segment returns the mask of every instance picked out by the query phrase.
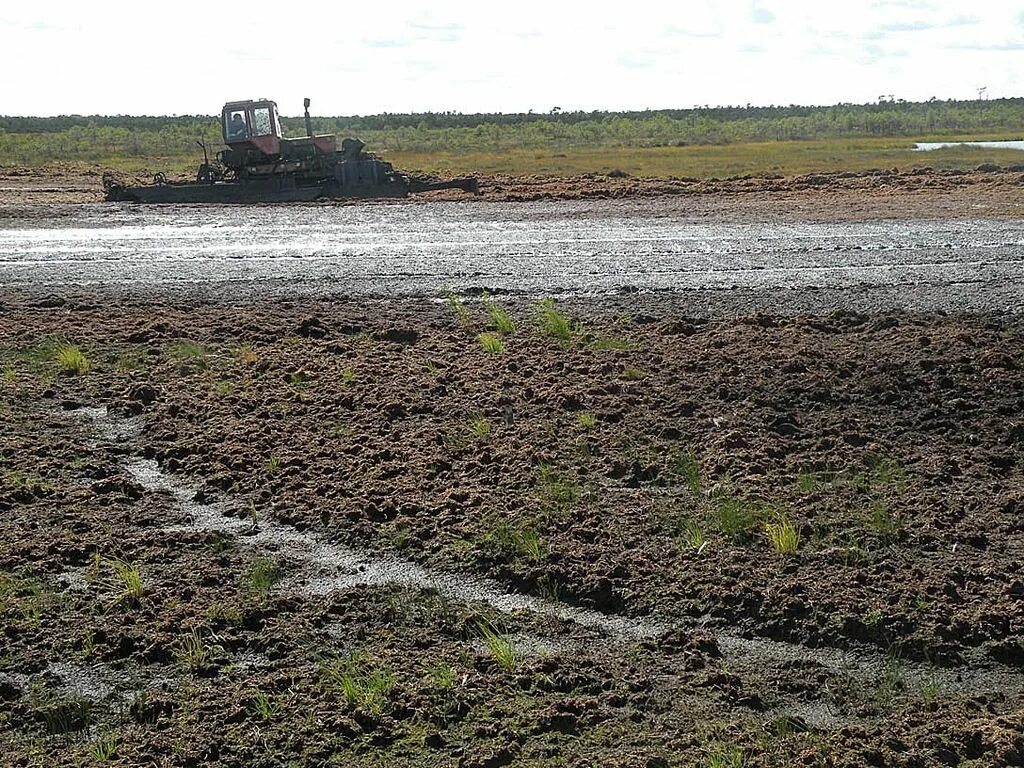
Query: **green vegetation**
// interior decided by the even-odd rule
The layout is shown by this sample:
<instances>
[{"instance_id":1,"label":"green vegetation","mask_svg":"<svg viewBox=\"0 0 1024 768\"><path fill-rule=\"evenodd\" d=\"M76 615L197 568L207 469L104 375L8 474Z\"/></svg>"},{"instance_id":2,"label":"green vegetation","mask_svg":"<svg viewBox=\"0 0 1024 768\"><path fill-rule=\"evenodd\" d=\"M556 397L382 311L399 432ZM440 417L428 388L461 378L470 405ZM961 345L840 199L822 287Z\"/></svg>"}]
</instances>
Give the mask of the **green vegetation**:
<instances>
[{"instance_id":1,"label":"green vegetation","mask_svg":"<svg viewBox=\"0 0 1024 768\"><path fill-rule=\"evenodd\" d=\"M541 335L557 339L563 343L569 342L575 333L579 333L581 329L578 323L574 325L567 316L558 311L552 299L545 299L535 303L536 319L539 331Z\"/></svg>"},{"instance_id":2,"label":"green vegetation","mask_svg":"<svg viewBox=\"0 0 1024 768\"><path fill-rule=\"evenodd\" d=\"M166 348L166 355L171 361L185 370L197 369L204 370L208 367L208 350L202 345L189 341L179 341L171 344Z\"/></svg>"},{"instance_id":3,"label":"green vegetation","mask_svg":"<svg viewBox=\"0 0 1024 768\"><path fill-rule=\"evenodd\" d=\"M60 372L66 375L71 375L78 376L83 375L90 370L90 363L87 357L77 346L67 345L61 345L55 349L55 359L58 365Z\"/></svg>"},{"instance_id":4,"label":"green vegetation","mask_svg":"<svg viewBox=\"0 0 1024 768\"><path fill-rule=\"evenodd\" d=\"M477 415L470 418L468 425L470 431L477 440L485 440L490 436L492 429L491 425L488 419L481 415Z\"/></svg>"},{"instance_id":5,"label":"green vegetation","mask_svg":"<svg viewBox=\"0 0 1024 768\"><path fill-rule=\"evenodd\" d=\"M264 722L270 722L275 720L281 709L280 703L274 700L263 691L257 691L253 696L250 705L254 713Z\"/></svg>"},{"instance_id":6,"label":"green vegetation","mask_svg":"<svg viewBox=\"0 0 1024 768\"><path fill-rule=\"evenodd\" d=\"M491 322L492 327L500 334L509 334L515 332L516 326L513 320L506 310L499 306L489 295L485 294L482 300L484 308Z\"/></svg>"},{"instance_id":7,"label":"green vegetation","mask_svg":"<svg viewBox=\"0 0 1024 768\"><path fill-rule=\"evenodd\" d=\"M334 661L324 667L323 672L328 681L339 689L343 697L349 704L372 714L380 714L385 710L391 693L397 683L394 674L384 666L373 663L358 652L352 652L348 656Z\"/></svg>"},{"instance_id":8,"label":"green vegetation","mask_svg":"<svg viewBox=\"0 0 1024 768\"><path fill-rule=\"evenodd\" d=\"M357 136L403 169L435 172L534 173L564 174L621 170L632 175L708 177L755 173L801 173L821 170L906 167L913 165L976 165L980 162L1020 163L1015 151L932 152L925 158L910 151L911 140L979 138L1019 138L1024 118L1024 99L997 99L982 101L883 102L865 105L738 107L729 106L635 112L554 112L547 114L471 114L437 113L313 118L314 131ZM220 125L215 117L62 116L50 118L0 117L0 157L21 165L67 162L94 163L121 170L194 172L199 157L194 141L202 139L215 148L221 144ZM286 135L305 135L302 117L281 119Z\"/></svg>"},{"instance_id":9,"label":"green vegetation","mask_svg":"<svg viewBox=\"0 0 1024 768\"><path fill-rule=\"evenodd\" d=\"M597 425L597 419L595 414L587 412L582 412L577 415L577 422L580 427L587 430L592 429Z\"/></svg>"},{"instance_id":10,"label":"green vegetation","mask_svg":"<svg viewBox=\"0 0 1024 768\"><path fill-rule=\"evenodd\" d=\"M503 560L524 559L529 562L538 563L546 557L547 548L536 528L523 522L516 524L504 518L492 519L486 526L484 534L479 539L480 549L491 556Z\"/></svg>"},{"instance_id":11,"label":"green vegetation","mask_svg":"<svg viewBox=\"0 0 1024 768\"><path fill-rule=\"evenodd\" d=\"M703 495L703 485L701 468L695 450L689 446L686 450L676 456L673 468L676 474L681 476L687 488L693 496L698 498Z\"/></svg>"},{"instance_id":12,"label":"green vegetation","mask_svg":"<svg viewBox=\"0 0 1024 768\"><path fill-rule=\"evenodd\" d=\"M708 759L707 764L708 768L744 768L747 764L743 750L735 747L729 748L721 747L712 752Z\"/></svg>"},{"instance_id":13,"label":"green vegetation","mask_svg":"<svg viewBox=\"0 0 1024 768\"><path fill-rule=\"evenodd\" d=\"M144 584L140 570L126 561L119 559L113 559L107 563L113 575L106 581L106 585L114 594L114 604L125 602L138 603L143 596L145 591Z\"/></svg>"},{"instance_id":14,"label":"green vegetation","mask_svg":"<svg viewBox=\"0 0 1024 768\"><path fill-rule=\"evenodd\" d=\"M615 350L616 351L627 351L633 349L633 344L627 340L619 337L599 335L590 342L589 347L594 350L599 351Z\"/></svg>"},{"instance_id":15,"label":"green vegetation","mask_svg":"<svg viewBox=\"0 0 1024 768\"><path fill-rule=\"evenodd\" d=\"M800 534L784 512L778 512L774 520L765 523L765 533L773 549L779 554L793 554L798 550L800 542Z\"/></svg>"},{"instance_id":16,"label":"green vegetation","mask_svg":"<svg viewBox=\"0 0 1024 768\"><path fill-rule=\"evenodd\" d=\"M261 600L266 598L275 584L279 582L282 576L280 566L274 560L262 557L255 560L249 567L244 576L243 587L245 592Z\"/></svg>"},{"instance_id":17,"label":"green vegetation","mask_svg":"<svg viewBox=\"0 0 1024 768\"><path fill-rule=\"evenodd\" d=\"M189 633L185 634L179 642L174 654L177 661L190 670L198 670L205 666L211 661L214 649L205 642L197 629L192 629Z\"/></svg>"},{"instance_id":18,"label":"green vegetation","mask_svg":"<svg viewBox=\"0 0 1024 768\"><path fill-rule=\"evenodd\" d=\"M455 316L460 326L464 330L469 331L474 325L472 318L469 311L460 297L454 293L447 294L447 301Z\"/></svg>"},{"instance_id":19,"label":"green vegetation","mask_svg":"<svg viewBox=\"0 0 1024 768\"><path fill-rule=\"evenodd\" d=\"M489 353L496 354L500 354L504 352L505 348L503 341L499 336L494 333L486 332L478 335L478 340L484 350Z\"/></svg>"},{"instance_id":20,"label":"green vegetation","mask_svg":"<svg viewBox=\"0 0 1024 768\"><path fill-rule=\"evenodd\" d=\"M452 665L445 663L439 663L426 669L426 674L427 678L435 689L439 691L449 691L454 688L457 680L457 674L456 670Z\"/></svg>"},{"instance_id":21,"label":"green vegetation","mask_svg":"<svg viewBox=\"0 0 1024 768\"><path fill-rule=\"evenodd\" d=\"M699 521L692 519L687 519L681 526L678 538L687 548L694 549L699 549L706 543L706 538L702 527Z\"/></svg>"},{"instance_id":22,"label":"green vegetation","mask_svg":"<svg viewBox=\"0 0 1024 768\"><path fill-rule=\"evenodd\" d=\"M543 497L549 502L558 508L564 508L578 500L581 494L581 490L578 484L571 480L566 479L552 466L545 464L540 464L538 468L539 474L539 480L538 487Z\"/></svg>"},{"instance_id":23,"label":"green vegetation","mask_svg":"<svg viewBox=\"0 0 1024 768\"><path fill-rule=\"evenodd\" d=\"M743 538L754 527L761 515L762 509L761 502L728 493L723 493L714 499L713 513L718 529L729 538L736 539Z\"/></svg>"},{"instance_id":24,"label":"green vegetation","mask_svg":"<svg viewBox=\"0 0 1024 768\"><path fill-rule=\"evenodd\" d=\"M626 366L622 373L623 378L630 381L637 381L646 378L647 372L639 367Z\"/></svg>"},{"instance_id":25,"label":"green vegetation","mask_svg":"<svg viewBox=\"0 0 1024 768\"><path fill-rule=\"evenodd\" d=\"M514 646L508 635L500 634L486 622L479 622L478 629L487 649L499 667L507 671L514 670L518 662L517 654Z\"/></svg>"},{"instance_id":26,"label":"green vegetation","mask_svg":"<svg viewBox=\"0 0 1024 768\"><path fill-rule=\"evenodd\" d=\"M117 739L115 735L111 733L102 733L90 744L89 751L89 756L95 762L105 762L116 756L117 750Z\"/></svg>"}]
</instances>

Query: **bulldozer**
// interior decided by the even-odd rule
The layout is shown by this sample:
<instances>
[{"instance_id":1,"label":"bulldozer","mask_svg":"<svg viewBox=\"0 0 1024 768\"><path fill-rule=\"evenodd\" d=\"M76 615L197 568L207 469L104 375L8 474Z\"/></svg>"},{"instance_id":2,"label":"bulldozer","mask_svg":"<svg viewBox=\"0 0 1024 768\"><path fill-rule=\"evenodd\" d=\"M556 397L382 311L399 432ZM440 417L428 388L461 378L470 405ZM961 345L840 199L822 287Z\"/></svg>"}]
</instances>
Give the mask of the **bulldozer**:
<instances>
[{"instance_id":1,"label":"bulldozer","mask_svg":"<svg viewBox=\"0 0 1024 768\"><path fill-rule=\"evenodd\" d=\"M310 201L320 199L404 197L412 193L455 188L473 194L478 194L478 181L472 177L440 181L415 177L396 171L392 165L365 149L365 144L357 138L344 138L339 148L335 135L314 135L309 111L310 99L304 100L306 136L290 138L282 136L277 103L266 99L227 102L222 109L220 120L225 147L211 163L205 142L196 142L203 150L204 158L193 182L169 182L163 174L157 173L152 184L134 186L122 185L109 173L103 177L106 200L145 203L264 203Z\"/></svg>"}]
</instances>

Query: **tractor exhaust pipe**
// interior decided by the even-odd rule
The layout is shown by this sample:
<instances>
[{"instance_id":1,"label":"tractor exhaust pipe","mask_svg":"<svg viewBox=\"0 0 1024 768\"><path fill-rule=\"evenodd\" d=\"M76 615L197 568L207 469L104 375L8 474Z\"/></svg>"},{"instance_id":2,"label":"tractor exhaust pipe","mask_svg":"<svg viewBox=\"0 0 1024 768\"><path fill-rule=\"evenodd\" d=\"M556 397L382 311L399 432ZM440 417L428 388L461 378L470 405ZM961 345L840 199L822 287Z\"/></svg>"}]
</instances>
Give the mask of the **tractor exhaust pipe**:
<instances>
[{"instance_id":1,"label":"tractor exhaust pipe","mask_svg":"<svg viewBox=\"0 0 1024 768\"><path fill-rule=\"evenodd\" d=\"M309 109L311 103L309 97L304 98L305 122L305 126L308 138L312 138L313 134Z\"/></svg>"}]
</instances>

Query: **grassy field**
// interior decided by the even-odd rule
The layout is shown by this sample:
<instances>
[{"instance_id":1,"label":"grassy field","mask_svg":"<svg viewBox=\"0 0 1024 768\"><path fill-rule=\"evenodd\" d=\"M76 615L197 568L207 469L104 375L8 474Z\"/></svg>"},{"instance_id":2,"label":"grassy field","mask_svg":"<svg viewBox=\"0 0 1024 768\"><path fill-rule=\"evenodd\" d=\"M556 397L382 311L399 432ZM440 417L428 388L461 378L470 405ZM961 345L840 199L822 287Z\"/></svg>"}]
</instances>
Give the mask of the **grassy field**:
<instances>
[{"instance_id":1,"label":"grassy field","mask_svg":"<svg viewBox=\"0 0 1024 768\"><path fill-rule=\"evenodd\" d=\"M928 152L913 151L913 140L864 138L740 143L675 147L577 147L554 149L521 148L498 151L445 151L415 152L388 150L378 153L402 171L460 175L467 174L493 174L566 176L589 173L604 174L618 170L637 177L681 177L706 178L770 174L791 175L842 170L855 171L883 168L909 169L922 167L972 169L989 162L1006 168L1024 164L1024 151L970 147L954 147ZM111 156L95 159L90 166L144 175L162 171L169 174L191 176L203 157L182 154L139 157ZM988 140L1005 137L961 136L957 140Z\"/></svg>"},{"instance_id":2,"label":"grassy field","mask_svg":"<svg viewBox=\"0 0 1024 768\"><path fill-rule=\"evenodd\" d=\"M1024 164L1024 151L965 147L948 148L925 153L912 150L913 142L903 139L830 139L813 141L760 142L739 144L641 148L621 147L577 148L554 151L525 149L502 152L419 153L394 151L386 153L386 158L401 169L441 173L453 173L571 175L585 173L606 173L616 170L643 177L691 177L702 178L772 174L790 175L824 171L922 167L947 168L973 168L983 163L992 163L1002 166Z\"/></svg>"}]
</instances>

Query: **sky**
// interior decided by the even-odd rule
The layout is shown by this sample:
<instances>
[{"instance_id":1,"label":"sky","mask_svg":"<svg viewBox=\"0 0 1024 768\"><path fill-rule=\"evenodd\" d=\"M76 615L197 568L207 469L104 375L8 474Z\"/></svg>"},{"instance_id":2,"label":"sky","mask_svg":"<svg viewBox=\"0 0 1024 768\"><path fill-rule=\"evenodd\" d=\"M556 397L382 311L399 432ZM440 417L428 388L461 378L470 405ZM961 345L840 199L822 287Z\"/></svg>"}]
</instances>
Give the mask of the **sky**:
<instances>
[{"instance_id":1,"label":"sky","mask_svg":"<svg viewBox=\"0 0 1024 768\"><path fill-rule=\"evenodd\" d=\"M301 115L303 97L311 97L313 115L344 115L426 111L503 112L688 108L696 105L868 103L889 95L909 101L976 98L982 86L988 98L1024 96L1024 3L1001 2L772 0L567 2L434 0L429 3L389 2L191 2L160 3L50 0L0 4L0 115L107 114L216 114L225 101L271 97L285 115Z\"/></svg>"}]
</instances>

